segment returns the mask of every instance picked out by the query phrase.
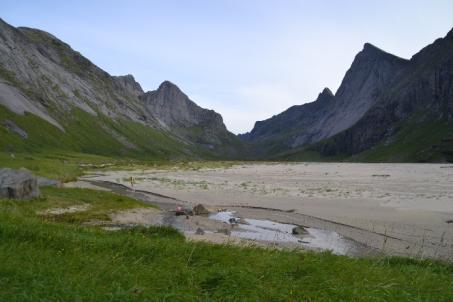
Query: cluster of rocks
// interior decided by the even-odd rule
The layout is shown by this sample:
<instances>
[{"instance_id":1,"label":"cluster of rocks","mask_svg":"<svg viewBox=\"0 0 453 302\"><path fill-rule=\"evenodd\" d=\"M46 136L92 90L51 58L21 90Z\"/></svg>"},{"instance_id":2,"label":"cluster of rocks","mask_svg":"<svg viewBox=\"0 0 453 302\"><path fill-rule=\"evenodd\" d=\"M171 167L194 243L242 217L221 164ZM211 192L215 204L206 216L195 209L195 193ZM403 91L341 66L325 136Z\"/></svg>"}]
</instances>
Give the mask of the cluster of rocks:
<instances>
[{"instance_id":1,"label":"cluster of rocks","mask_svg":"<svg viewBox=\"0 0 453 302\"><path fill-rule=\"evenodd\" d=\"M206 215L210 214L209 210L203 205L202 204L198 204L192 208L186 208L179 206L176 208L175 213L176 216L184 216L202 215Z\"/></svg>"}]
</instances>

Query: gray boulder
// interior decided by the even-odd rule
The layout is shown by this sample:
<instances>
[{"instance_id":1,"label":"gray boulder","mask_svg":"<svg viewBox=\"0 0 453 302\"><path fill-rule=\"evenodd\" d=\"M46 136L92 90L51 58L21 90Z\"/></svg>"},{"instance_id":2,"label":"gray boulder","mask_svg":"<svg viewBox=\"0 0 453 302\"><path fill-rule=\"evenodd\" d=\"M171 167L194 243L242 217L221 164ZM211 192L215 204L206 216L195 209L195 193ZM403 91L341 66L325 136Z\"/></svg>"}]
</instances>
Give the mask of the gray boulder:
<instances>
[{"instance_id":1,"label":"gray boulder","mask_svg":"<svg viewBox=\"0 0 453 302\"><path fill-rule=\"evenodd\" d=\"M28 199L38 197L40 193L37 178L28 171L23 169L19 170L15 170L7 168L0 168L0 198L17 199Z\"/></svg>"},{"instance_id":2,"label":"gray boulder","mask_svg":"<svg viewBox=\"0 0 453 302\"><path fill-rule=\"evenodd\" d=\"M192 210L194 215L208 215L210 212L201 204L197 204Z\"/></svg>"},{"instance_id":3,"label":"gray boulder","mask_svg":"<svg viewBox=\"0 0 453 302\"><path fill-rule=\"evenodd\" d=\"M205 231L203 229L199 228L197 228L195 232L196 235L204 235L205 233Z\"/></svg>"},{"instance_id":4,"label":"gray boulder","mask_svg":"<svg viewBox=\"0 0 453 302\"><path fill-rule=\"evenodd\" d=\"M299 226L297 226L292 229L292 234L295 235L301 235L309 233L304 229L306 228Z\"/></svg>"}]
</instances>

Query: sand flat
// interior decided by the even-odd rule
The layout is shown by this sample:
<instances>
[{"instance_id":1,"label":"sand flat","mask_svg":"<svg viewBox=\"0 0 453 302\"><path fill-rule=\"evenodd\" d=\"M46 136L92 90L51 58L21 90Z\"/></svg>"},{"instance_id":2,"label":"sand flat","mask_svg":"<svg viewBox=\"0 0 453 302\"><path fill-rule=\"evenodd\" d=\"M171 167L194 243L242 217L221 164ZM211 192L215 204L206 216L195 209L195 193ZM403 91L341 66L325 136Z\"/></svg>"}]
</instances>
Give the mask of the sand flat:
<instances>
[{"instance_id":1,"label":"sand flat","mask_svg":"<svg viewBox=\"0 0 453 302\"><path fill-rule=\"evenodd\" d=\"M453 224L446 221L453 219L453 165L443 164L368 164L346 163L263 163L239 165L224 169L181 170L173 169L165 170L113 171L89 178L109 181L131 186L129 179L132 175L135 179L135 188L169 196L194 203L203 203L212 207L252 206L284 210L289 210L372 231L407 240L422 240L453 243Z\"/></svg>"}]
</instances>

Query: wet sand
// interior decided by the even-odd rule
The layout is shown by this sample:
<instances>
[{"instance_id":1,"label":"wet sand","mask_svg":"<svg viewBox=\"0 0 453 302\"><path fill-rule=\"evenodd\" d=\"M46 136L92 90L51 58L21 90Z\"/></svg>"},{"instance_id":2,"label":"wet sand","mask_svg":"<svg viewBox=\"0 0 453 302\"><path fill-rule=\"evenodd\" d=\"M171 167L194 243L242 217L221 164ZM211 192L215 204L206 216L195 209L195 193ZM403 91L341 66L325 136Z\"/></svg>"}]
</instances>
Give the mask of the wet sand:
<instances>
[{"instance_id":1,"label":"wet sand","mask_svg":"<svg viewBox=\"0 0 453 302\"><path fill-rule=\"evenodd\" d=\"M118 171L102 172L87 176L85 179L97 181L107 181L131 187L130 176L135 178L134 188L171 197L194 204L202 203L214 208L221 207L235 208L247 213L249 218L269 219L280 222L300 225L315 224L324 228L333 229L341 234L378 249L382 248L396 254L420 254L430 257L451 258L453 253L453 223L448 223L453 217L453 165L437 164L366 164L344 163L305 163L239 165L224 169L180 170L176 169L162 170Z\"/></svg>"}]
</instances>

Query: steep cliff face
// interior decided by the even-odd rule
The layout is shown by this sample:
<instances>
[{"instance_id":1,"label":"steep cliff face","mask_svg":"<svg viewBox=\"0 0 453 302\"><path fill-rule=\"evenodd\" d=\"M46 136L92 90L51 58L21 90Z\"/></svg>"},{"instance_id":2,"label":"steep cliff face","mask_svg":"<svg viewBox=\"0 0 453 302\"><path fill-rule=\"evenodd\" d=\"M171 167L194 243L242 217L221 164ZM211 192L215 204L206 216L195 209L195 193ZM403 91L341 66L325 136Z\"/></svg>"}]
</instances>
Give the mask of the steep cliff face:
<instances>
[{"instance_id":1,"label":"steep cliff face","mask_svg":"<svg viewBox=\"0 0 453 302\"><path fill-rule=\"evenodd\" d=\"M292 107L280 114L262 122L256 122L254 129L240 138L257 146L256 150L262 150L273 144L273 149L267 150L268 154L302 146L317 142L332 136L350 127L362 117L366 111L372 107L383 92L385 86L393 80L407 65L407 61L387 53L372 45L367 43L362 50L355 58L350 68L347 72L340 87L334 96L327 88L320 94L315 102Z\"/></svg>"},{"instance_id":2,"label":"steep cliff face","mask_svg":"<svg viewBox=\"0 0 453 302\"><path fill-rule=\"evenodd\" d=\"M397 144L415 159L424 160L449 160L453 158L453 129L453 29L445 38L437 40L412 57L405 68L396 75L394 79L385 86L377 101L355 125L324 142L315 145L314 149L326 155L336 155L340 154L353 155L371 149L380 143L382 152L383 147ZM435 127L436 131L426 131L430 127ZM425 137L416 136L417 133L425 133ZM409 141L412 136L419 142ZM406 133L405 137L398 134Z\"/></svg>"},{"instance_id":3,"label":"steep cliff face","mask_svg":"<svg viewBox=\"0 0 453 302\"><path fill-rule=\"evenodd\" d=\"M30 113L44 120L59 129L58 134L69 142L75 139L78 143L47 147L77 149L76 151L108 153L110 149L121 154L135 153L148 154L158 153L162 155L195 156L209 152L222 156L227 147L230 155L235 153L233 145L238 145L238 139L228 132L223 123L220 115L210 110L203 109L188 99L186 95L173 84L165 82L155 91L145 93L132 75L120 76L111 76L74 50L70 46L48 33L36 29L26 28L15 28L0 20L0 108L9 119L25 117ZM4 149L7 139L0 141L0 149ZM10 143L8 149L18 147ZM22 125L25 132L28 126Z\"/></svg>"},{"instance_id":4,"label":"steep cliff face","mask_svg":"<svg viewBox=\"0 0 453 302\"><path fill-rule=\"evenodd\" d=\"M294 106L279 114L267 120L256 122L252 131L248 133L238 136L243 140L252 145L251 152L253 156L264 156L280 152L298 145L302 142L307 142L312 140L319 133L314 127L320 120L329 115L329 111L333 106L335 99L331 91L326 87L315 101L307 104Z\"/></svg>"},{"instance_id":5,"label":"steep cliff face","mask_svg":"<svg viewBox=\"0 0 453 302\"><path fill-rule=\"evenodd\" d=\"M235 152L232 149L233 145L241 144L235 136L228 132L223 122L222 116L215 111L202 108L195 103L174 84L169 81L164 81L157 90L144 93L143 95L139 96L147 110L156 117L160 125L174 134L180 137L192 140L199 144L212 149L220 145L229 150L228 153Z\"/></svg>"},{"instance_id":6,"label":"steep cliff face","mask_svg":"<svg viewBox=\"0 0 453 302\"><path fill-rule=\"evenodd\" d=\"M114 84L118 90L124 91L128 93L137 97L138 97L145 93L139 83L135 81L135 79L132 75L128 74L130 75L120 76L112 76Z\"/></svg>"},{"instance_id":7,"label":"steep cliff face","mask_svg":"<svg viewBox=\"0 0 453 302\"><path fill-rule=\"evenodd\" d=\"M317 140L327 138L348 128L360 119L364 114L368 110L374 105L381 94L385 91L385 87L407 66L408 61L385 52L378 48L366 42L363 49L355 58L350 68L347 72L335 96L336 101L334 107L332 108L333 116L318 126L323 129L323 135Z\"/></svg>"}]
</instances>

